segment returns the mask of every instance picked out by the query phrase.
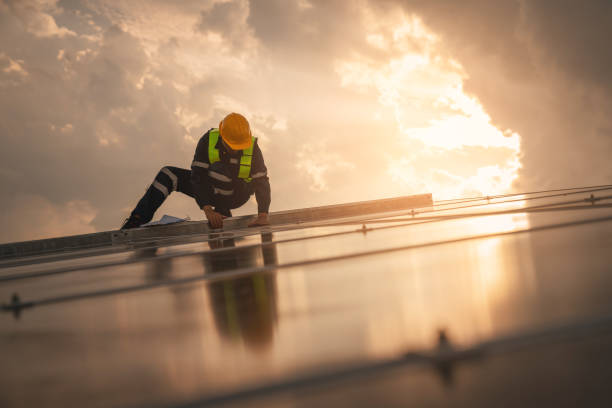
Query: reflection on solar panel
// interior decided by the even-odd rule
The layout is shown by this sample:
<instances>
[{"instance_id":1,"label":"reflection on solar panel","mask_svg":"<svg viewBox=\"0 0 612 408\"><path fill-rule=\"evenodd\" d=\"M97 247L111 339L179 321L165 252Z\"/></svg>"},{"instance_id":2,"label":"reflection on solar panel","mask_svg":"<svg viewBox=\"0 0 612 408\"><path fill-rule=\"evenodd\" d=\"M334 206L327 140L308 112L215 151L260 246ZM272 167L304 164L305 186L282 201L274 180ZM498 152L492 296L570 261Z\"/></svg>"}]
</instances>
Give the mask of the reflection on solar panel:
<instances>
[{"instance_id":1,"label":"reflection on solar panel","mask_svg":"<svg viewBox=\"0 0 612 408\"><path fill-rule=\"evenodd\" d=\"M0 347L4 362L0 378L0 406L155 406L164 407L227 406L599 406L608 405L612 357L612 185L431 202L429 195L278 213L269 227L246 229L246 216L229 221L224 230L209 230L205 223L193 222L0 246L0 296L4 302L0 322Z\"/></svg>"}]
</instances>

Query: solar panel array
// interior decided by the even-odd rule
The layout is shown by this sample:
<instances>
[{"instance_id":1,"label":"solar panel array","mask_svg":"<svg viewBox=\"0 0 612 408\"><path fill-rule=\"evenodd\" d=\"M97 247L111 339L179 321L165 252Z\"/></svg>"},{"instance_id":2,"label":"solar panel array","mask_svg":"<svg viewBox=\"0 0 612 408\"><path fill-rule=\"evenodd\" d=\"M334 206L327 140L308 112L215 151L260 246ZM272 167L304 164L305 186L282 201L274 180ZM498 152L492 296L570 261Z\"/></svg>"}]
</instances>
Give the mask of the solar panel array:
<instances>
[{"instance_id":1,"label":"solar panel array","mask_svg":"<svg viewBox=\"0 0 612 408\"><path fill-rule=\"evenodd\" d=\"M72 248L56 252L7 257L0 260L0 300L4 302L0 323L0 347L3 355L0 406L227 406L334 406L563 405L601 405L607 400L612 342L612 185L442 201L425 207L388 211L378 208L367 214L311 219L254 229L241 228L176 235L155 233L114 246Z\"/></svg>"}]
</instances>

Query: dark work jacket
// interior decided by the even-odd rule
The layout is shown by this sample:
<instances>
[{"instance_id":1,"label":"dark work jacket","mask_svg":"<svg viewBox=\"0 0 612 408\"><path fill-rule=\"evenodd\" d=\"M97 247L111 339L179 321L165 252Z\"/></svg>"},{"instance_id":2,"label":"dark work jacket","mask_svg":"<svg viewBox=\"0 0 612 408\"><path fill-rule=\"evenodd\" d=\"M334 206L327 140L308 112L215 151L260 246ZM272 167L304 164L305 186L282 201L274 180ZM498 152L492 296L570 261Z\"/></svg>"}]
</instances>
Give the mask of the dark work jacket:
<instances>
[{"instance_id":1,"label":"dark work jacket","mask_svg":"<svg viewBox=\"0 0 612 408\"><path fill-rule=\"evenodd\" d=\"M268 213L271 200L271 190L266 168L261 150L256 141L253 152L250 175L252 181L248 183L238 177L240 156L230 157L219 137L216 147L219 152L220 162L214 163L213 167L223 169L222 173L231 179L227 185L239 194L244 195L250 195L255 194L259 213ZM210 186L211 178L209 178L210 162L208 153L210 128L199 140L191 167L192 171L192 182L195 198L200 208L206 205L236 208L232 205L224 203L220 204L220 200L232 198L222 197L214 193ZM239 197L240 205L246 201Z\"/></svg>"}]
</instances>

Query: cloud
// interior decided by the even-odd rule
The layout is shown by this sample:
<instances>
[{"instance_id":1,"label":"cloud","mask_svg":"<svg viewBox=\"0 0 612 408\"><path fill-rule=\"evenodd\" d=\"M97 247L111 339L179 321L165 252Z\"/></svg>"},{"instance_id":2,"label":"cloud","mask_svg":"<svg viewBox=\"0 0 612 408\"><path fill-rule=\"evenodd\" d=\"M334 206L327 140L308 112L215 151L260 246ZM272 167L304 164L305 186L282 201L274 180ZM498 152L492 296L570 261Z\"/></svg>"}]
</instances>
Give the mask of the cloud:
<instances>
[{"instance_id":1,"label":"cloud","mask_svg":"<svg viewBox=\"0 0 612 408\"><path fill-rule=\"evenodd\" d=\"M15 196L5 197L2 201L2 212L0 216L0 222L3 227L0 233L0 242L6 242L48 238L67 235L81 234L95 232L95 228L91 223L96 215L97 211L89 202L82 200L76 200L55 204L40 195L20 194Z\"/></svg>"},{"instance_id":2,"label":"cloud","mask_svg":"<svg viewBox=\"0 0 612 408\"><path fill-rule=\"evenodd\" d=\"M22 63L23 65L23 60L16 61L2 53L0 53L0 67L2 71L7 74L15 73L18 76L25 77L28 75L27 71L23 68Z\"/></svg>"},{"instance_id":3,"label":"cloud","mask_svg":"<svg viewBox=\"0 0 612 408\"><path fill-rule=\"evenodd\" d=\"M19 175L19 182L11 184L12 191L32 196L41 196L54 203L85 200L104 210L99 212L93 223L99 229L115 227L122 216L121 209L144 189L152 176L166 161L184 164L190 159L181 155L185 142L181 137L183 131L176 121L174 101L176 92L172 85L166 82L159 84L146 80L142 87L137 86L151 64L138 40L116 26L112 26L104 32L100 42L94 45L87 40L69 40L55 39L51 46L32 39L27 41L28 54L23 55L24 65L30 74L27 81L16 84L0 97L0 105L5 113L3 120L3 141L6 147L0 154L2 165ZM7 52L19 52L10 48Z\"/></svg>"},{"instance_id":4,"label":"cloud","mask_svg":"<svg viewBox=\"0 0 612 408\"><path fill-rule=\"evenodd\" d=\"M317 192L326 191L330 188L328 180L329 173L339 173L341 178L347 173L351 172L356 168L355 164L348 161L336 153L330 153L326 147L325 143L321 142L320 143L302 146L301 150L297 152L297 161L295 165L296 169L309 180L309 190Z\"/></svg>"},{"instance_id":5,"label":"cloud","mask_svg":"<svg viewBox=\"0 0 612 408\"><path fill-rule=\"evenodd\" d=\"M21 22L25 27L28 32L38 37L56 37L73 36L77 34L65 27L58 27L53 14L61 13L62 9L57 7L58 0L6 0L8 7Z\"/></svg>"},{"instance_id":6,"label":"cloud","mask_svg":"<svg viewBox=\"0 0 612 408\"><path fill-rule=\"evenodd\" d=\"M11 58L5 54L0 52L0 88L5 87L9 87L21 83L26 80L29 74L23 65L25 61L21 60L15 60Z\"/></svg>"},{"instance_id":7,"label":"cloud","mask_svg":"<svg viewBox=\"0 0 612 408\"><path fill-rule=\"evenodd\" d=\"M454 56L462 65L469 78L465 83L465 90L478 98L492 118L492 123L502 129L511 128L521 135L521 168L514 187L519 190L526 190L608 183L612 177L612 169L609 165L609 158L612 153L612 120L608 114L612 105L611 89L612 77L608 68L612 58L612 50L605 44L612 34L612 26L608 23L612 5L606 0L580 3L570 1L546 2L513 1L498 2L472 0L463 2L445 1L401 1L407 11L420 15L428 26L439 35L445 52Z\"/></svg>"},{"instance_id":8,"label":"cloud","mask_svg":"<svg viewBox=\"0 0 612 408\"><path fill-rule=\"evenodd\" d=\"M235 49L241 49L256 45L251 39L249 27L246 23L249 13L249 3L246 1L228 2L214 3L210 9L201 11L201 18L195 28L204 33L214 33L220 36L223 40L227 41L229 46Z\"/></svg>"},{"instance_id":9,"label":"cloud","mask_svg":"<svg viewBox=\"0 0 612 408\"><path fill-rule=\"evenodd\" d=\"M367 94L373 89L377 92L380 104L392 109L400 133L398 140L387 143L395 149L382 153L389 158L388 171L396 185L405 194L429 191L436 197L502 193L507 191L517 176L520 148L519 135L509 130L503 131L494 126L478 100L466 94L463 89L463 82L467 76L461 65L442 52L439 39L417 16L400 14L395 17L396 24L392 30L370 31L366 39L376 36L378 42L393 50L402 50L398 56L388 55L384 63L377 60L360 55L349 61L338 61L336 69L345 87L355 87L360 92Z\"/></svg>"}]
</instances>

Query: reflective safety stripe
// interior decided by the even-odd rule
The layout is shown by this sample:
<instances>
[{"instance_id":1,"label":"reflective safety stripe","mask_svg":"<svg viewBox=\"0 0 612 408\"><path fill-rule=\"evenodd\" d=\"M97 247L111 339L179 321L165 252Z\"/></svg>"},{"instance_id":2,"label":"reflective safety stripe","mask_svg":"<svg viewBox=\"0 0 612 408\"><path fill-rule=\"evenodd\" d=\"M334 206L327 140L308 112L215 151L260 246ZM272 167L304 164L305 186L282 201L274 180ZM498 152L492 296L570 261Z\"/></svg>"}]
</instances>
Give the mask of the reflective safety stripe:
<instances>
[{"instance_id":1,"label":"reflective safety stripe","mask_svg":"<svg viewBox=\"0 0 612 408\"><path fill-rule=\"evenodd\" d=\"M178 180L177 176L172 173L167 167L163 167L161 171L165 174L171 179L172 183L172 191L177 191L177 186Z\"/></svg>"},{"instance_id":2,"label":"reflective safety stripe","mask_svg":"<svg viewBox=\"0 0 612 408\"><path fill-rule=\"evenodd\" d=\"M216 145L218 141L219 137L219 130L217 129L212 129L209 133L209 151L208 149L209 156L209 160L210 164L212 164L220 160L219 156L219 152L217 148L216 150Z\"/></svg>"},{"instance_id":3,"label":"reflective safety stripe","mask_svg":"<svg viewBox=\"0 0 612 408\"><path fill-rule=\"evenodd\" d=\"M219 194L227 196L229 196L233 194L233 190L227 190L221 189L214 187L214 192L215 194Z\"/></svg>"},{"instance_id":4,"label":"reflective safety stripe","mask_svg":"<svg viewBox=\"0 0 612 408\"><path fill-rule=\"evenodd\" d=\"M252 158L254 146L258 138L252 137L252 142L249 148L242 150L242 154L240 158L240 167L238 177L248 183L253 179L249 176L251 169ZM216 147L219 139L219 130L215 128L210 130L209 135L209 141L208 152L210 165L220 160L219 151ZM230 159L230 163L238 163L238 161L234 159Z\"/></svg>"},{"instance_id":5,"label":"reflective safety stripe","mask_svg":"<svg viewBox=\"0 0 612 408\"><path fill-rule=\"evenodd\" d=\"M209 164L204 162L197 161L193 161L191 165L193 167L198 167L205 168L205 169L209 168Z\"/></svg>"},{"instance_id":6,"label":"reflective safety stripe","mask_svg":"<svg viewBox=\"0 0 612 408\"><path fill-rule=\"evenodd\" d=\"M164 194L165 197L167 197L169 193L168 188L163 185L157 181L154 181L152 185Z\"/></svg>"},{"instance_id":7,"label":"reflective safety stripe","mask_svg":"<svg viewBox=\"0 0 612 408\"><path fill-rule=\"evenodd\" d=\"M250 177L253 178L257 178L262 177L267 175L267 172L259 172L254 174Z\"/></svg>"},{"instance_id":8,"label":"reflective safety stripe","mask_svg":"<svg viewBox=\"0 0 612 408\"><path fill-rule=\"evenodd\" d=\"M228 177L220 173L214 172L216 171L209 170L208 174L209 174L210 177L216 179L220 181L227 182L231 182L231 179Z\"/></svg>"},{"instance_id":9,"label":"reflective safety stripe","mask_svg":"<svg viewBox=\"0 0 612 408\"><path fill-rule=\"evenodd\" d=\"M249 176L251 169L252 157L254 144L256 143L254 139L251 145L248 149L243 150L243 154L240 158L240 167L238 177L245 180L250 183L251 179Z\"/></svg>"}]
</instances>

